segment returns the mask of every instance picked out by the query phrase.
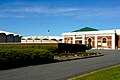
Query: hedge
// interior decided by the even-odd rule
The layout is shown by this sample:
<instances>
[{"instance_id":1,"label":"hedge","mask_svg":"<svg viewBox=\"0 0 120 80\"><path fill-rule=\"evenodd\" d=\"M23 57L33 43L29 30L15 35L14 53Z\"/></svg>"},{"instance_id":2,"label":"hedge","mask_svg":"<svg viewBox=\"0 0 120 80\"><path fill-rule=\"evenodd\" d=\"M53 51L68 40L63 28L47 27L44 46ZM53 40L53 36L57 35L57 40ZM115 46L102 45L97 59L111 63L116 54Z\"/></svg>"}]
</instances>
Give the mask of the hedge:
<instances>
[{"instance_id":1,"label":"hedge","mask_svg":"<svg viewBox=\"0 0 120 80\"><path fill-rule=\"evenodd\" d=\"M69 52L72 56L72 53L75 53L80 51L85 52L86 46L84 45L79 45L75 44L77 45L69 44L64 44L60 43L62 44L58 44L58 47L52 46L43 45L35 44L0 44L0 67L11 67L18 66L27 65L36 64L50 62L52 59L53 61L54 55L63 55L60 53ZM68 54L65 53L66 57Z\"/></svg>"},{"instance_id":2,"label":"hedge","mask_svg":"<svg viewBox=\"0 0 120 80\"><path fill-rule=\"evenodd\" d=\"M50 46L27 46L11 45L3 45L5 46L0 46L0 67L11 67L24 65L33 64L44 63L49 61L53 59L54 57L53 53L54 53L56 49L57 51L57 48Z\"/></svg>"},{"instance_id":3,"label":"hedge","mask_svg":"<svg viewBox=\"0 0 120 80\"><path fill-rule=\"evenodd\" d=\"M86 45L73 44L67 44L61 43L58 45L59 53L72 53L81 52L85 52L86 48Z\"/></svg>"},{"instance_id":4,"label":"hedge","mask_svg":"<svg viewBox=\"0 0 120 80\"><path fill-rule=\"evenodd\" d=\"M12 44L10 45L0 45L0 49L42 49L49 50L51 52L56 52L57 50L57 48L53 46L48 46L34 45L20 45Z\"/></svg>"}]
</instances>

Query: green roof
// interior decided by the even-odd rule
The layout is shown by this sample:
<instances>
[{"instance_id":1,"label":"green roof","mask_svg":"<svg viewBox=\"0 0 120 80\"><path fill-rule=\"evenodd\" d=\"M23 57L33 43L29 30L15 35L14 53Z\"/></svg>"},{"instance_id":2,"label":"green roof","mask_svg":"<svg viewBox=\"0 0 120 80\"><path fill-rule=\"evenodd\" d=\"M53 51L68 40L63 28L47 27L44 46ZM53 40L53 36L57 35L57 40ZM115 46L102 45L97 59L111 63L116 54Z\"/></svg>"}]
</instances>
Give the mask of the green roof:
<instances>
[{"instance_id":1,"label":"green roof","mask_svg":"<svg viewBox=\"0 0 120 80\"><path fill-rule=\"evenodd\" d=\"M89 31L98 31L100 30L88 27L84 27L84 28L79 29L72 32L76 32Z\"/></svg>"}]
</instances>

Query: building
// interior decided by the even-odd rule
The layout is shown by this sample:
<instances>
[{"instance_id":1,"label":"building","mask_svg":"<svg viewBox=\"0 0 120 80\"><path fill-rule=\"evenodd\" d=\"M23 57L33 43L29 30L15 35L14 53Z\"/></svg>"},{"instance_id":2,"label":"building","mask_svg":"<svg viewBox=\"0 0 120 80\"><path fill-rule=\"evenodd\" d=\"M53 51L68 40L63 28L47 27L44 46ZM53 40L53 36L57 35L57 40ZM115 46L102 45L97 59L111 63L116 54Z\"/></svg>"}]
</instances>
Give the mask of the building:
<instances>
[{"instance_id":1,"label":"building","mask_svg":"<svg viewBox=\"0 0 120 80\"><path fill-rule=\"evenodd\" d=\"M31 36L27 37L22 37L21 43L62 43L62 37L58 36Z\"/></svg>"},{"instance_id":2,"label":"building","mask_svg":"<svg viewBox=\"0 0 120 80\"><path fill-rule=\"evenodd\" d=\"M21 37L23 36L16 34L4 31L1 31L0 29L0 43L17 43L21 42Z\"/></svg>"},{"instance_id":3,"label":"building","mask_svg":"<svg viewBox=\"0 0 120 80\"><path fill-rule=\"evenodd\" d=\"M120 29L112 30L98 30L93 28L85 27L86 28L82 28L82 29L71 32L64 33L62 34L63 38L63 43L78 44L84 44L88 45L86 44L91 44L93 50L94 49L120 49Z\"/></svg>"}]
</instances>

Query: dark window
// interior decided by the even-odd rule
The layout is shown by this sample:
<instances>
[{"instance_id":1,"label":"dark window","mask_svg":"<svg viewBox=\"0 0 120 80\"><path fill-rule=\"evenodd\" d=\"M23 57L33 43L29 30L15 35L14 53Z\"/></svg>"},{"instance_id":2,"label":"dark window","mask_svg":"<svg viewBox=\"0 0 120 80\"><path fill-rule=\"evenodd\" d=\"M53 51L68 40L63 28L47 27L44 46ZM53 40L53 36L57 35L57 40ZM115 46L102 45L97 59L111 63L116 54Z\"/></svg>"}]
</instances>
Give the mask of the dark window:
<instances>
[{"instance_id":1,"label":"dark window","mask_svg":"<svg viewBox=\"0 0 120 80\"><path fill-rule=\"evenodd\" d=\"M92 41L90 37L88 40L88 49L91 49L92 47L91 43Z\"/></svg>"},{"instance_id":2,"label":"dark window","mask_svg":"<svg viewBox=\"0 0 120 80\"><path fill-rule=\"evenodd\" d=\"M106 38L103 38L102 42L105 43L106 43Z\"/></svg>"},{"instance_id":3,"label":"dark window","mask_svg":"<svg viewBox=\"0 0 120 80\"><path fill-rule=\"evenodd\" d=\"M79 41L79 44L82 44L82 41Z\"/></svg>"},{"instance_id":4,"label":"dark window","mask_svg":"<svg viewBox=\"0 0 120 80\"><path fill-rule=\"evenodd\" d=\"M91 38L88 39L88 44L91 44Z\"/></svg>"}]
</instances>

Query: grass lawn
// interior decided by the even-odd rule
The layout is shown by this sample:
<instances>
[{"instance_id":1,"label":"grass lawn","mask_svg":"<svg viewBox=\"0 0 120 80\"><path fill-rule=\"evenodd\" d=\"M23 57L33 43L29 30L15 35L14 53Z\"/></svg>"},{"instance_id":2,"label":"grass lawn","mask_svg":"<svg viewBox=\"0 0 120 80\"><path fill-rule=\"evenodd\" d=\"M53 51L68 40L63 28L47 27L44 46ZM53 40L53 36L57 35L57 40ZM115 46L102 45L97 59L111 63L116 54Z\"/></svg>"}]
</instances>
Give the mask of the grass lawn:
<instances>
[{"instance_id":1,"label":"grass lawn","mask_svg":"<svg viewBox=\"0 0 120 80\"><path fill-rule=\"evenodd\" d=\"M118 66L115 66L108 68L97 71L92 72L81 76L79 76L68 80L120 80L120 65L116 65Z\"/></svg>"}]
</instances>

